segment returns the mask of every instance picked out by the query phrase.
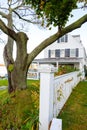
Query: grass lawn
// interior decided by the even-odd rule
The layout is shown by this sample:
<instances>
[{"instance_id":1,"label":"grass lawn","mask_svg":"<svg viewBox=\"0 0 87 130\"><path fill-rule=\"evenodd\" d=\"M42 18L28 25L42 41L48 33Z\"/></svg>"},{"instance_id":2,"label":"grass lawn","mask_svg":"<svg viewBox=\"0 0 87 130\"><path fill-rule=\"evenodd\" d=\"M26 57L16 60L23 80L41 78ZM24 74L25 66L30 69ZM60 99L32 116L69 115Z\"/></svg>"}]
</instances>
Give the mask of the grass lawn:
<instances>
[{"instance_id":1,"label":"grass lawn","mask_svg":"<svg viewBox=\"0 0 87 130\"><path fill-rule=\"evenodd\" d=\"M73 92L70 97L69 99L62 110L59 116L57 117L62 119L62 122L63 130L87 130L87 81L83 81L81 82L74 88Z\"/></svg>"},{"instance_id":2,"label":"grass lawn","mask_svg":"<svg viewBox=\"0 0 87 130\"><path fill-rule=\"evenodd\" d=\"M0 79L0 86L7 86L8 84L8 83L7 79L2 79L4 80Z\"/></svg>"}]
</instances>

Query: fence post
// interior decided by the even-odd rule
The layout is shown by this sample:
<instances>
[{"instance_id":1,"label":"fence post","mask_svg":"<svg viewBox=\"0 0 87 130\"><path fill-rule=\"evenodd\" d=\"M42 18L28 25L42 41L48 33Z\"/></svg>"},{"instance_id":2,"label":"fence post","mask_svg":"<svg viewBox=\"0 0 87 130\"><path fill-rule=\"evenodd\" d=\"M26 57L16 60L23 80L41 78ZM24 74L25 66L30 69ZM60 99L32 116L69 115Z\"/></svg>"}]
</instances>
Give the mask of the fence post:
<instances>
[{"instance_id":1,"label":"fence post","mask_svg":"<svg viewBox=\"0 0 87 130\"><path fill-rule=\"evenodd\" d=\"M54 75L55 69L56 68L52 67L48 66L50 67L41 67L37 70L40 72L40 102L39 121L40 122L39 126L39 130L48 130L49 124L53 117L53 88L54 80L53 82L54 78Z\"/></svg>"}]
</instances>

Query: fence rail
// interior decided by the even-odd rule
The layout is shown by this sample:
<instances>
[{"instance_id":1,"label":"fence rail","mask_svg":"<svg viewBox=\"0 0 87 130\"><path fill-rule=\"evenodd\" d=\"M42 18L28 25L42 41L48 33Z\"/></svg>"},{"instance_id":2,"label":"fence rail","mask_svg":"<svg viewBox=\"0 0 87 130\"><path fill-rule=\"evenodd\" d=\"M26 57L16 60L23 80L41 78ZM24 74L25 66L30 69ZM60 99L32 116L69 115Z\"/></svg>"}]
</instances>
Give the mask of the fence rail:
<instances>
[{"instance_id":1,"label":"fence rail","mask_svg":"<svg viewBox=\"0 0 87 130\"><path fill-rule=\"evenodd\" d=\"M78 76L80 72L74 72L66 74L56 77L55 79L54 77L54 109L53 107L54 111L53 115L54 117L58 116L58 115L65 103L69 97L74 87L77 85L81 78L82 77Z\"/></svg>"},{"instance_id":2,"label":"fence rail","mask_svg":"<svg viewBox=\"0 0 87 130\"><path fill-rule=\"evenodd\" d=\"M34 70L36 71L31 70L33 71L29 70L27 74L27 79L39 80L38 79L40 78L38 71Z\"/></svg>"}]
</instances>

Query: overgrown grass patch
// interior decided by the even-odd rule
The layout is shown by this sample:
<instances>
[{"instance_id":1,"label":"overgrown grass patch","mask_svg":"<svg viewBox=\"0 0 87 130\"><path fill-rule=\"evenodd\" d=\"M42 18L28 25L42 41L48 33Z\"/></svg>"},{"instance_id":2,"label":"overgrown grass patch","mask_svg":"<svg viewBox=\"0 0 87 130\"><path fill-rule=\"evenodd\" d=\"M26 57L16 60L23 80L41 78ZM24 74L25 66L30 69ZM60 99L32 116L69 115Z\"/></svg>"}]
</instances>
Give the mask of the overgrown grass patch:
<instances>
[{"instance_id":1,"label":"overgrown grass patch","mask_svg":"<svg viewBox=\"0 0 87 130\"><path fill-rule=\"evenodd\" d=\"M8 90L1 90L0 93L0 130L10 130L12 128L15 130L37 130L38 121L39 117L38 114L39 116L39 81L36 81L28 80L27 83L28 88L25 90L14 92L13 93L9 95L7 91Z\"/></svg>"},{"instance_id":2,"label":"overgrown grass patch","mask_svg":"<svg viewBox=\"0 0 87 130\"><path fill-rule=\"evenodd\" d=\"M62 110L59 116L57 117L60 118L61 118L63 122L63 130L87 130L87 82L83 81L79 83L74 89L70 97Z\"/></svg>"}]
</instances>

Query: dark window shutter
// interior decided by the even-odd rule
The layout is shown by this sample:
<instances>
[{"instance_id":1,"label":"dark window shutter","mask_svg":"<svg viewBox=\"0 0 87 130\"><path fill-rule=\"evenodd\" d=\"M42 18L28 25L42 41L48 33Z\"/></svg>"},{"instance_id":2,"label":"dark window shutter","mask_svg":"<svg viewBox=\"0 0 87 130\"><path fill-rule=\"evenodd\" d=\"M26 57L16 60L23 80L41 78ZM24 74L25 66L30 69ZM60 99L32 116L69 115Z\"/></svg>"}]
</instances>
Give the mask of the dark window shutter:
<instances>
[{"instance_id":1,"label":"dark window shutter","mask_svg":"<svg viewBox=\"0 0 87 130\"><path fill-rule=\"evenodd\" d=\"M79 50L80 49L76 48L76 57L80 56L79 55Z\"/></svg>"},{"instance_id":2,"label":"dark window shutter","mask_svg":"<svg viewBox=\"0 0 87 130\"><path fill-rule=\"evenodd\" d=\"M48 58L52 57L51 56L51 50L48 50Z\"/></svg>"},{"instance_id":3,"label":"dark window shutter","mask_svg":"<svg viewBox=\"0 0 87 130\"><path fill-rule=\"evenodd\" d=\"M56 49L58 50L55 50L55 57L60 57L60 49Z\"/></svg>"},{"instance_id":4,"label":"dark window shutter","mask_svg":"<svg viewBox=\"0 0 87 130\"><path fill-rule=\"evenodd\" d=\"M60 37L57 41L57 43L60 43Z\"/></svg>"},{"instance_id":5,"label":"dark window shutter","mask_svg":"<svg viewBox=\"0 0 87 130\"><path fill-rule=\"evenodd\" d=\"M70 57L70 49L65 49L65 57Z\"/></svg>"}]
</instances>

